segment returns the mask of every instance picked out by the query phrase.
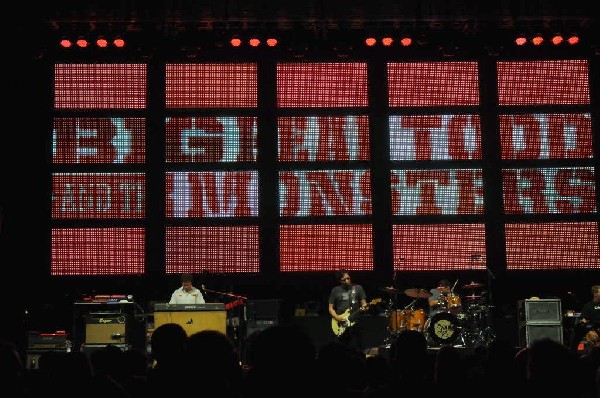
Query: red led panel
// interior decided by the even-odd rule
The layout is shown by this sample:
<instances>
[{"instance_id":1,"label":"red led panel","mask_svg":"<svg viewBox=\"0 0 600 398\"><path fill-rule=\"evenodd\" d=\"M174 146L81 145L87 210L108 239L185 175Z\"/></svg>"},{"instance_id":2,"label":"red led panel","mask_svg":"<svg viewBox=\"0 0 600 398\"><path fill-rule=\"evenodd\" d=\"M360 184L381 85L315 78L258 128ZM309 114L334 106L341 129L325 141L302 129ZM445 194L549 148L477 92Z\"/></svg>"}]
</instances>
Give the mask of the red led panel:
<instances>
[{"instance_id":1,"label":"red led panel","mask_svg":"<svg viewBox=\"0 0 600 398\"><path fill-rule=\"evenodd\" d=\"M141 228L53 228L51 234L51 275L124 275L143 274L145 270L145 230Z\"/></svg>"},{"instance_id":2,"label":"red led panel","mask_svg":"<svg viewBox=\"0 0 600 398\"><path fill-rule=\"evenodd\" d=\"M259 226L205 226L203 227L166 227L166 274L181 273L200 273L204 272L217 273L254 273L259 272Z\"/></svg>"},{"instance_id":3,"label":"red led panel","mask_svg":"<svg viewBox=\"0 0 600 398\"><path fill-rule=\"evenodd\" d=\"M145 162L146 128L144 118L56 118L54 121L52 147L52 161L56 164L132 164Z\"/></svg>"},{"instance_id":4,"label":"red led panel","mask_svg":"<svg viewBox=\"0 0 600 398\"><path fill-rule=\"evenodd\" d=\"M370 170L295 170L293 171L280 171L279 176L279 202L281 216L333 216L356 215L370 215L372 211Z\"/></svg>"},{"instance_id":5,"label":"red led panel","mask_svg":"<svg viewBox=\"0 0 600 398\"><path fill-rule=\"evenodd\" d=\"M257 108L258 85L257 64L251 63L208 63L204 64L166 64L166 108Z\"/></svg>"},{"instance_id":6,"label":"red led panel","mask_svg":"<svg viewBox=\"0 0 600 398\"><path fill-rule=\"evenodd\" d=\"M551 223L513 223L505 225L507 265L507 270L553 270L576 269L600 269L600 252L598 230L598 223L592 222L555 222Z\"/></svg>"},{"instance_id":7,"label":"red led panel","mask_svg":"<svg viewBox=\"0 0 600 398\"><path fill-rule=\"evenodd\" d=\"M55 109L145 109L147 98L147 73L145 64L56 64L54 70L55 74L54 81L54 103Z\"/></svg>"},{"instance_id":8,"label":"red led panel","mask_svg":"<svg viewBox=\"0 0 600 398\"><path fill-rule=\"evenodd\" d=\"M52 177L52 219L61 219L138 218L145 218L145 175L141 173L54 173Z\"/></svg>"},{"instance_id":9,"label":"red led panel","mask_svg":"<svg viewBox=\"0 0 600 398\"><path fill-rule=\"evenodd\" d=\"M588 60L547 60L545 61L505 61L497 63L498 77L498 95L499 105L557 105L590 104Z\"/></svg>"},{"instance_id":10,"label":"red led panel","mask_svg":"<svg viewBox=\"0 0 600 398\"><path fill-rule=\"evenodd\" d=\"M561 168L539 168L517 169L506 169L502 171L503 185L504 210L505 214L556 214L593 213L597 212L595 188L595 176L593 167L565 167Z\"/></svg>"},{"instance_id":11,"label":"red led panel","mask_svg":"<svg viewBox=\"0 0 600 398\"><path fill-rule=\"evenodd\" d=\"M454 106L479 105L479 90L477 62L404 62L400 63L388 63L387 67L388 79L388 99L390 107Z\"/></svg>"},{"instance_id":12,"label":"red led panel","mask_svg":"<svg viewBox=\"0 0 600 398\"><path fill-rule=\"evenodd\" d=\"M393 266L396 271L432 271L455 270L480 270L486 268L486 258L485 229L484 224L432 224L428 225L392 225L393 241Z\"/></svg>"},{"instance_id":13,"label":"red led panel","mask_svg":"<svg viewBox=\"0 0 600 398\"><path fill-rule=\"evenodd\" d=\"M249 117L220 116L222 117L173 117L167 119L165 128L166 132L166 162L256 162L257 156L257 117Z\"/></svg>"},{"instance_id":14,"label":"red led panel","mask_svg":"<svg viewBox=\"0 0 600 398\"><path fill-rule=\"evenodd\" d=\"M295 107L302 108L345 107L368 107L367 72L367 63L349 62L343 63L283 63L277 64L277 106L283 108Z\"/></svg>"},{"instance_id":15,"label":"red led panel","mask_svg":"<svg viewBox=\"0 0 600 398\"><path fill-rule=\"evenodd\" d=\"M334 271L340 269L373 271L373 255L372 226L365 224L353 224L351 225L280 225L280 270L284 272L289 271Z\"/></svg>"},{"instance_id":16,"label":"red led panel","mask_svg":"<svg viewBox=\"0 0 600 398\"><path fill-rule=\"evenodd\" d=\"M369 136L369 125L368 116L319 116L297 117L278 117L278 160L291 162L296 161L366 161L370 159Z\"/></svg>"},{"instance_id":17,"label":"red led panel","mask_svg":"<svg viewBox=\"0 0 600 398\"><path fill-rule=\"evenodd\" d=\"M415 170L391 170L391 198L393 215L445 215L484 214L482 169L417 169Z\"/></svg>"},{"instance_id":18,"label":"red led panel","mask_svg":"<svg viewBox=\"0 0 600 398\"><path fill-rule=\"evenodd\" d=\"M166 217L253 217L258 216L258 194L259 190L258 171L206 171L204 172L167 172L166 177Z\"/></svg>"},{"instance_id":19,"label":"red led panel","mask_svg":"<svg viewBox=\"0 0 600 398\"><path fill-rule=\"evenodd\" d=\"M502 152L502 159L588 159L593 157L591 113L582 114L533 114L499 115Z\"/></svg>"},{"instance_id":20,"label":"red led panel","mask_svg":"<svg viewBox=\"0 0 600 398\"><path fill-rule=\"evenodd\" d=\"M437 160L468 160L481 159L481 131L479 115L395 115L389 117L390 141L390 160L394 161Z\"/></svg>"}]
</instances>

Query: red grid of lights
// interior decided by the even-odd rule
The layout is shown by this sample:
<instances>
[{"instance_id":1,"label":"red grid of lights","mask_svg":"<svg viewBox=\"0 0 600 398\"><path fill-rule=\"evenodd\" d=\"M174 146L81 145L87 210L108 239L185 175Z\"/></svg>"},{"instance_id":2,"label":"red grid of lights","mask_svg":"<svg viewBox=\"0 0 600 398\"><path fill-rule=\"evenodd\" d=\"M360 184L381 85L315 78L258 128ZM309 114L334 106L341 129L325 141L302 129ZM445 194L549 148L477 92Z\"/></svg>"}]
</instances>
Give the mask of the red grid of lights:
<instances>
[{"instance_id":1,"label":"red grid of lights","mask_svg":"<svg viewBox=\"0 0 600 398\"><path fill-rule=\"evenodd\" d=\"M100 219L123 218L145 218L145 175L141 173L57 173L52 175L52 219Z\"/></svg>"},{"instance_id":2,"label":"red grid of lights","mask_svg":"<svg viewBox=\"0 0 600 398\"><path fill-rule=\"evenodd\" d=\"M196 163L209 162L256 162L257 156L257 117L249 117L222 116L218 117L211 116L209 117L172 117L167 120L165 125L166 143L166 162L192 162Z\"/></svg>"},{"instance_id":3,"label":"red grid of lights","mask_svg":"<svg viewBox=\"0 0 600 398\"><path fill-rule=\"evenodd\" d=\"M145 230L141 228L111 228L53 228L51 234L52 243L51 262L51 275L130 275L145 274Z\"/></svg>"},{"instance_id":4,"label":"red grid of lights","mask_svg":"<svg viewBox=\"0 0 600 398\"><path fill-rule=\"evenodd\" d=\"M284 272L291 271L332 271L340 269L373 271L373 253L372 226L367 224L337 225L316 225L280 225L280 270Z\"/></svg>"},{"instance_id":5,"label":"red grid of lights","mask_svg":"<svg viewBox=\"0 0 600 398\"><path fill-rule=\"evenodd\" d=\"M55 118L53 130L53 152L52 161L56 164L132 164L137 163L141 164L145 162L146 138L146 120L142 118Z\"/></svg>"},{"instance_id":6,"label":"red grid of lights","mask_svg":"<svg viewBox=\"0 0 600 398\"><path fill-rule=\"evenodd\" d=\"M166 108L252 108L257 107L258 87L257 64L253 63L219 64L213 63L205 64L166 64Z\"/></svg>"},{"instance_id":7,"label":"red grid of lights","mask_svg":"<svg viewBox=\"0 0 600 398\"><path fill-rule=\"evenodd\" d=\"M204 272L215 273L259 273L259 226L193 226L191 227L166 227L166 274L181 273L200 273Z\"/></svg>"},{"instance_id":8,"label":"red grid of lights","mask_svg":"<svg viewBox=\"0 0 600 398\"><path fill-rule=\"evenodd\" d=\"M502 152L502 159L591 159L593 155L591 114L531 114L499 115Z\"/></svg>"},{"instance_id":9,"label":"red grid of lights","mask_svg":"<svg viewBox=\"0 0 600 398\"><path fill-rule=\"evenodd\" d=\"M367 115L359 116L336 116L282 117L278 118L278 160L284 162L309 161L365 161L370 159L370 147L369 120Z\"/></svg>"},{"instance_id":10,"label":"red grid of lights","mask_svg":"<svg viewBox=\"0 0 600 398\"><path fill-rule=\"evenodd\" d=\"M283 63L277 64L277 106L283 108L297 107L303 108L342 107L368 107L367 72L367 63L345 63Z\"/></svg>"},{"instance_id":11,"label":"red grid of lights","mask_svg":"<svg viewBox=\"0 0 600 398\"><path fill-rule=\"evenodd\" d=\"M486 268L486 259L485 228L484 224L443 224L421 225L392 225L393 241L393 266L396 271L432 271L455 270L480 270Z\"/></svg>"},{"instance_id":12,"label":"red grid of lights","mask_svg":"<svg viewBox=\"0 0 600 398\"><path fill-rule=\"evenodd\" d=\"M389 107L455 106L474 106L479 104L479 86L478 67L476 62L404 62L400 63L389 63L387 67L389 92L388 92Z\"/></svg>"},{"instance_id":13,"label":"red grid of lights","mask_svg":"<svg viewBox=\"0 0 600 398\"><path fill-rule=\"evenodd\" d=\"M145 109L147 104L147 73L145 64L56 64L54 70L54 103L55 109Z\"/></svg>"},{"instance_id":14,"label":"red grid of lights","mask_svg":"<svg viewBox=\"0 0 600 398\"><path fill-rule=\"evenodd\" d=\"M498 105L582 105L590 103L588 60L546 60L544 61L505 61L497 63L498 77Z\"/></svg>"},{"instance_id":15,"label":"red grid of lights","mask_svg":"<svg viewBox=\"0 0 600 398\"><path fill-rule=\"evenodd\" d=\"M552 223L510 223L505 225L507 266L507 270L533 270L600 269L600 248L598 232L598 222L554 222Z\"/></svg>"}]
</instances>

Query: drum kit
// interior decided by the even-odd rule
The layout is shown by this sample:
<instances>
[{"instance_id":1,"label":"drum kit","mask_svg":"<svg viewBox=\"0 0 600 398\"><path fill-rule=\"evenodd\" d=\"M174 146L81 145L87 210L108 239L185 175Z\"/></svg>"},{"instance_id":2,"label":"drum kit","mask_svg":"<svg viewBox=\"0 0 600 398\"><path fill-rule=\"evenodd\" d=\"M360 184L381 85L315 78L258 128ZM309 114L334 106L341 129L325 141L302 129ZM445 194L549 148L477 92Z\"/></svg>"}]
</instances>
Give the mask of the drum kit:
<instances>
[{"instance_id":1,"label":"drum kit","mask_svg":"<svg viewBox=\"0 0 600 398\"><path fill-rule=\"evenodd\" d=\"M386 287L379 289L389 295L388 306L385 313L388 319L387 336L387 342L404 330L413 330L424 333L429 346L456 345L471 347L482 345L487 346L495 339L495 335L490 325L490 310L492 306L488 305L483 291L484 285L477 282L472 282L461 287L469 293L462 296L454 293L454 288L445 288L439 287L429 290L418 288L407 289L402 292L392 287ZM397 296L402 293L414 300L401 310L396 308ZM417 304L420 299L429 299L429 315ZM435 290L439 291L433 299Z\"/></svg>"}]
</instances>

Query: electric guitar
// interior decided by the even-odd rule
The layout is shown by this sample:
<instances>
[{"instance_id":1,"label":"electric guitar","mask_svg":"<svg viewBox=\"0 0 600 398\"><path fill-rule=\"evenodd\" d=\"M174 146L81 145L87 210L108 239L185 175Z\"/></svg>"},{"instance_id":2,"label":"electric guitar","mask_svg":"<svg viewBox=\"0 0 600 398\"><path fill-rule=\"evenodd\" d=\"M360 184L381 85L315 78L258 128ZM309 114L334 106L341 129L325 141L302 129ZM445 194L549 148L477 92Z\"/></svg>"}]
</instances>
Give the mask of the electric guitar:
<instances>
[{"instance_id":1,"label":"electric guitar","mask_svg":"<svg viewBox=\"0 0 600 398\"><path fill-rule=\"evenodd\" d=\"M342 321L338 321L334 318L331 319L331 325L333 333L338 337L342 336L347 329L355 325L357 321L357 315L361 312L366 311L371 305L375 305L383 300L381 298L377 298L368 303L366 309L361 309L357 311L352 311L350 307L340 315L346 320Z\"/></svg>"}]
</instances>

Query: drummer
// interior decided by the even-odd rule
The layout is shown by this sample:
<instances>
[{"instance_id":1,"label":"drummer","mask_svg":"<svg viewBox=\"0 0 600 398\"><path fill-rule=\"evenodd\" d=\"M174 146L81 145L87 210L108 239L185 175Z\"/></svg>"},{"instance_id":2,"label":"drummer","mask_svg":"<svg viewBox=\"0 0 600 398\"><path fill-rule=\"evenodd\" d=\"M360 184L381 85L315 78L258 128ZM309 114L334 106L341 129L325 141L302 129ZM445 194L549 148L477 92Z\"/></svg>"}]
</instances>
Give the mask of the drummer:
<instances>
[{"instance_id":1,"label":"drummer","mask_svg":"<svg viewBox=\"0 0 600 398\"><path fill-rule=\"evenodd\" d=\"M429 290L432 295L428 298L429 310L429 315L430 317L438 313L443 311L447 311L448 307L448 295L451 291L452 286L449 280L445 279L441 279L438 283L437 287Z\"/></svg>"}]
</instances>

